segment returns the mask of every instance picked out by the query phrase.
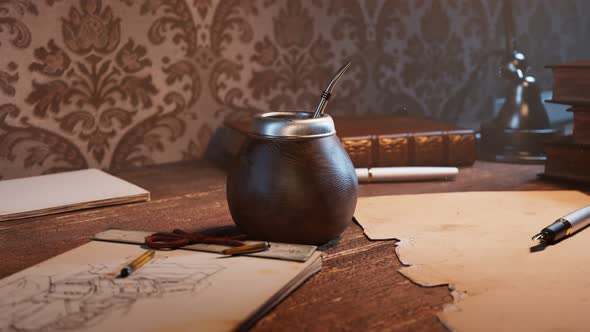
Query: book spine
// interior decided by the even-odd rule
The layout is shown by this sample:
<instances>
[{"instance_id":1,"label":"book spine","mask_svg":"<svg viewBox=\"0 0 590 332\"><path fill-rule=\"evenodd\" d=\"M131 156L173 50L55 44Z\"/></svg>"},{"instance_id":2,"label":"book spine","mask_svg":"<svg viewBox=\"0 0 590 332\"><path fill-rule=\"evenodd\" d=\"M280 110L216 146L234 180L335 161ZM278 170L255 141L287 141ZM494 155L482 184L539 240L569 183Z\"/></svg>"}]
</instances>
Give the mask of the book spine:
<instances>
[{"instance_id":1,"label":"book spine","mask_svg":"<svg viewBox=\"0 0 590 332\"><path fill-rule=\"evenodd\" d=\"M585 108L573 107L567 110L573 112L574 117L573 132L573 142L575 143L590 144L590 108Z\"/></svg>"},{"instance_id":2,"label":"book spine","mask_svg":"<svg viewBox=\"0 0 590 332\"><path fill-rule=\"evenodd\" d=\"M412 156L410 156L410 151L413 150L413 141L409 134L401 134L399 135L394 135L378 137L376 139L377 145L375 151L375 161L372 167L384 167L407 166L412 163Z\"/></svg>"},{"instance_id":3,"label":"book spine","mask_svg":"<svg viewBox=\"0 0 590 332\"><path fill-rule=\"evenodd\" d=\"M447 159L447 165L452 166L472 166L477 157L477 144L475 134L472 130L458 130L456 131L451 131L446 133L447 144L448 148Z\"/></svg>"},{"instance_id":4,"label":"book spine","mask_svg":"<svg viewBox=\"0 0 590 332\"><path fill-rule=\"evenodd\" d=\"M586 105L590 105L590 93L588 92L590 88L590 69L570 68L553 68L553 89L552 100L558 103L574 105L575 104Z\"/></svg>"},{"instance_id":5,"label":"book spine","mask_svg":"<svg viewBox=\"0 0 590 332\"><path fill-rule=\"evenodd\" d=\"M448 165L446 162L445 153L448 148L445 143L445 138L443 132L428 132L426 133L418 133L413 135L413 151L411 151L412 161L410 166L444 166Z\"/></svg>"},{"instance_id":6,"label":"book spine","mask_svg":"<svg viewBox=\"0 0 590 332\"><path fill-rule=\"evenodd\" d=\"M359 137L340 138L343 145L355 167L359 168L363 168L374 167L375 153L374 149L376 145L375 142L375 138L372 136L363 136Z\"/></svg>"},{"instance_id":7,"label":"book spine","mask_svg":"<svg viewBox=\"0 0 590 332\"><path fill-rule=\"evenodd\" d=\"M568 143L570 144L556 143L549 143L545 145L546 158L544 175L551 177L578 181L590 183L590 145L586 144Z\"/></svg>"},{"instance_id":8,"label":"book spine","mask_svg":"<svg viewBox=\"0 0 590 332\"><path fill-rule=\"evenodd\" d=\"M424 133L353 137L346 137L341 139L344 146L356 168L375 167L418 166L468 166L473 164L476 158L476 141L472 130L446 132L428 132Z\"/></svg>"}]
</instances>

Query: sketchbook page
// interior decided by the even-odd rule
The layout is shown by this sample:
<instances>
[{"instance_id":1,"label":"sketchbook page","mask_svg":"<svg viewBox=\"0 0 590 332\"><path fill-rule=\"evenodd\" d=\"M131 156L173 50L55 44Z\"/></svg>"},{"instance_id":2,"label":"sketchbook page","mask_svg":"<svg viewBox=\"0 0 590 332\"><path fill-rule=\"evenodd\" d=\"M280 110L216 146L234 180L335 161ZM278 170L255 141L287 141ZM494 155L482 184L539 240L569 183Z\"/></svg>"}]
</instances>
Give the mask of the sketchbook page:
<instances>
[{"instance_id":1,"label":"sketchbook page","mask_svg":"<svg viewBox=\"0 0 590 332\"><path fill-rule=\"evenodd\" d=\"M149 192L135 185L97 169L88 169L69 172L0 181L0 221L32 217L106 205L126 203L149 200Z\"/></svg>"},{"instance_id":2,"label":"sketchbook page","mask_svg":"<svg viewBox=\"0 0 590 332\"><path fill-rule=\"evenodd\" d=\"M408 266L400 269L401 273L422 286L449 285L455 301L439 313L439 318L454 331L570 331L587 330L590 325L590 316L586 312L590 304L590 229L583 230L572 237L539 251L531 237L559 217L590 204L590 197L577 191L532 191L528 192L473 192L372 197L359 199L355 217L371 240L397 238L396 252L400 260Z\"/></svg>"},{"instance_id":3,"label":"sketchbook page","mask_svg":"<svg viewBox=\"0 0 590 332\"><path fill-rule=\"evenodd\" d=\"M154 259L125 279L108 277L114 271L120 271L124 262L129 262L146 251L141 246L93 241L40 264L8 277L0 281L0 331L232 331L257 312L270 299L309 266L318 263L320 253L316 253L305 263L246 257L231 257L215 254L180 250L170 251L158 251Z\"/></svg>"}]
</instances>

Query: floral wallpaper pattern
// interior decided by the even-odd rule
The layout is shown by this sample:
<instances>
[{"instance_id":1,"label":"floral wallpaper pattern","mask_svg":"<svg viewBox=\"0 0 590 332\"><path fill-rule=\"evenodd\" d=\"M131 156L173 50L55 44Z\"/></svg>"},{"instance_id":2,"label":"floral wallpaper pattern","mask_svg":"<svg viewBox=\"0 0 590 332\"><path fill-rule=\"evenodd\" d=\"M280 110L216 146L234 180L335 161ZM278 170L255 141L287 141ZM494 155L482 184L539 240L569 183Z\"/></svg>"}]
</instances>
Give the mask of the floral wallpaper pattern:
<instances>
[{"instance_id":1,"label":"floral wallpaper pattern","mask_svg":"<svg viewBox=\"0 0 590 332\"><path fill-rule=\"evenodd\" d=\"M114 170L149 164L201 158L216 128L228 117L238 118L269 110L313 109L319 94L334 70L350 58L353 62L330 105L330 114L373 114L405 111L455 122L478 121L491 117L492 99L502 95L502 83L495 73L504 41L500 0L161 0L0 0L0 178L10 178L90 167ZM532 71L544 88L551 88L550 72L542 67L548 63L589 57L590 5L585 0L513 0L516 25L516 44L530 59Z\"/></svg>"}]
</instances>

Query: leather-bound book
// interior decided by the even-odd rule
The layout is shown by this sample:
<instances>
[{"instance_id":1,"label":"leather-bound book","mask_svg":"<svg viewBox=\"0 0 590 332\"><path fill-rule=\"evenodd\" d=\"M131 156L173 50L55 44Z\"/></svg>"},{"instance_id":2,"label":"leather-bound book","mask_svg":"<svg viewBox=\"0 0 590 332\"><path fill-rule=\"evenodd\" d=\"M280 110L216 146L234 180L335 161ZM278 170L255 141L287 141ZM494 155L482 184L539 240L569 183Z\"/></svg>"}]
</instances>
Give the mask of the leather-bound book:
<instances>
[{"instance_id":1,"label":"leather-bound book","mask_svg":"<svg viewBox=\"0 0 590 332\"><path fill-rule=\"evenodd\" d=\"M570 105L569 111L574 113L573 134L545 144L546 159L544 176L557 179L572 180L580 182L590 183L590 61L575 61L548 66L553 71L553 95L550 102Z\"/></svg>"},{"instance_id":2,"label":"leather-bound book","mask_svg":"<svg viewBox=\"0 0 590 332\"><path fill-rule=\"evenodd\" d=\"M573 132L573 142L576 143L586 144L590 144L590 106L588 107L572 107L567 110L574 114Z\"/></svg>"},{"instance_id":3,"label":"leather-bound book","mask_svg":"<svg viewBox=\"0 0 590 332\"><path fill-rule=\"evenodd\" d=\"M469 166L473 164L476 158L476 140L474 131L456 126L429 119L406 116L386 116L374 117L334 117L337 134L350 157L355 167L425 166ZM234 143L238 144L239 140L235 138L237 132L244 137L248 133L250 122L242 120L228 120L223 123L233 133L228 133ZM237 151L237 147L225 147L229 151Z\"/></svg>"},{"instance_id":4,"label":"leather-bound book","mask_svg":"<svg viewBox=\"0 0 590 332\"><path fill-rule=\"evenodd\" d=\"M546 66L552 69L553 77L553 93L551 102L576 106L590 106L590 60L580 61L568 62Z\"/></svg>"},{"instance_id":5,"label":"leather-bound book","mask_svg":"<svg viewBox=\"0 0 590 332\"><path fill-rule=\"evenodd\" d=\"M424 166L468 166L473 164L476 158L476 141L474 131L453 125L446 124L439 121L409 116L382 116L378 117L334 117L337 133L356 167Z\"/></svg>"},{"instance_id":6,"label":"leather-bound book","mask_svg":"<svg viewBox=\"0 0 590 332\"><path fill-rule=\"evenodd\" d=\"M572 136L567 136L555 141L545 144L545 150L547 158L545 166L544 176L552 178L576 181L579 182L590 183L590 144L578 143L574 142Z\"/></svg>"}]
</instances>

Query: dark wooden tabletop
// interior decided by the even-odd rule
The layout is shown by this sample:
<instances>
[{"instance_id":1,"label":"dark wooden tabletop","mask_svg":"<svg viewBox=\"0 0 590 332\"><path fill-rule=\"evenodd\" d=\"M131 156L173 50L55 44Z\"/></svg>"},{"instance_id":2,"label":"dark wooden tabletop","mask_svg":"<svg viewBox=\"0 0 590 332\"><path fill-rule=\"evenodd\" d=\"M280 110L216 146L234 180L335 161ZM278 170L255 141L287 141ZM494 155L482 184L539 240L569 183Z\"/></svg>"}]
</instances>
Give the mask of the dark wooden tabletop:
<instances>
[{"instance_id":1,"label":"dark wooden tabletop","mask_svg":"<svg viewBox=\"0 0 590 332\"><path fill-rule=\"evenodd\" d=\"M452 299L447 287L422 288L398 274L397 270L401 265L394 252L394 241L369 241L359 226L351 222L341 238L324 247L323 270L292 294L255 325L254 330L262 331L279 330L359 330L432 331L445 330L434 315L446 303L450 303ZM94 234L110 228L119 228L154 231L169 231L175 228L187 230L202 230L233 225L225 199L225 172L204 161L153 166L131 171L121 172L117 175L150 191L153 195L150 202L93 209L56 215L0 223L0 277L4 277L83 244ZM397 183L360 185L360 196L463 191L534 190L577 189L563 183L541 181L537 177L544 167L536 165L514 165L484 162L477 162L474 167L462 168L456 181L448 182Z\"/></svg>"}]
</instances>

